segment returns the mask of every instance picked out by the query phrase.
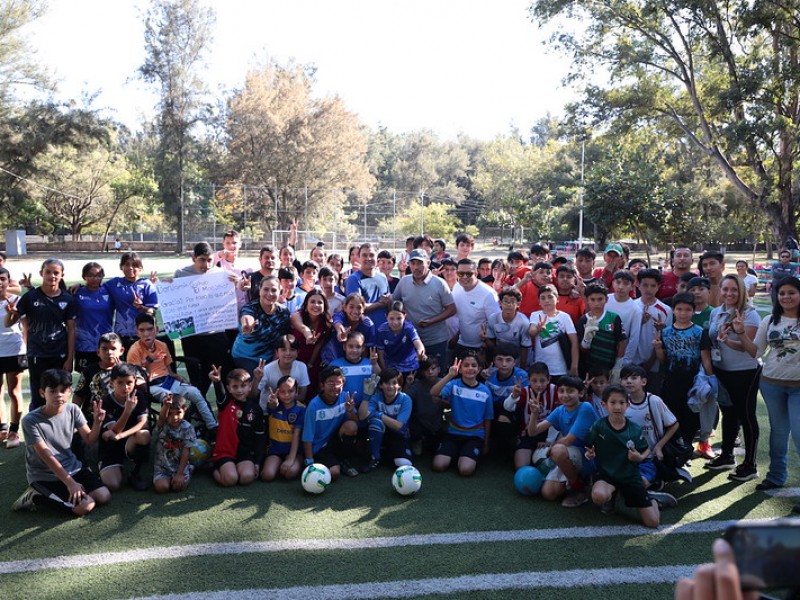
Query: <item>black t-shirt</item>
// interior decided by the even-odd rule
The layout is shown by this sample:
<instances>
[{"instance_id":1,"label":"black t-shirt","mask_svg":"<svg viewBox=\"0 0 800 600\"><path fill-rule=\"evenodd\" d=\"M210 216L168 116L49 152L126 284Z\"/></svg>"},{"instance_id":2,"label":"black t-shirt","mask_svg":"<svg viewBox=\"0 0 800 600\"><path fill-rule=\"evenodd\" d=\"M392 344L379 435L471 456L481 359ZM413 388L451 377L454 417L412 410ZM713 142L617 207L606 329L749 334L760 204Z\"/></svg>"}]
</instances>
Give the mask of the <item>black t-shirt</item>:
<instances>
[{"instance_id":1,"label":"black t-shirt","mask_svg":"<svg viewBox=\"0 0 800 600\"><path fill-rule=\"evenodd\" d=\"M59 295L52 297L47 295L38 287L22 296L18 304L18 312L27 319L27 356L42 358L63 357L67 355L67 322L76 318L76 303L73 297L63 290L59 290Z\"/></svg>"}]
</instances>

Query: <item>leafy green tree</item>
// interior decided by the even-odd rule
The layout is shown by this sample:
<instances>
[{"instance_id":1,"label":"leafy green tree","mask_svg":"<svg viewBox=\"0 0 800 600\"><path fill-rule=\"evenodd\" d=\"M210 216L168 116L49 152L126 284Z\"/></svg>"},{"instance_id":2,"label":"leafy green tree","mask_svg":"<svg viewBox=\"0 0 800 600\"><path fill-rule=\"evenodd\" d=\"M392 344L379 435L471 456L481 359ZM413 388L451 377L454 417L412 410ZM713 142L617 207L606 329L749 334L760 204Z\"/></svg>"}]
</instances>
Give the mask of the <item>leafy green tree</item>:
<instances>
[{"instance_id":1,"label":"leafy green tree","mask_svg":"<svg viewBox=\"0 0 800 600\"><path fill-rule=\"evenodd\" d=\"M798 194L796 190L800 93L800 24L795 3L765 1L743 2L696 0L665 2L658 0L534 0L530 11L539 23L559 22L554 41L574 57L572 78L587 76L585 100L572 108L577 121L601 123L607 128L636 126L656 120L669 125L675 135L713 161L740 196L768 215L774 237L782 240L797 232ZM597 85L597 69L603 65L608 71L608 85ZM572 20L578 33L568 26Z\"/></svg>"},{"instance_id":2,"label":"leafy green tree","mask_svg":"<svg viewBox=\"0 0 800 600\"><path fill-rule=\"evenodd\" d=\"M41 68L32 60L33 52L20 32L25 26L39 17L45 12L46 2L38 0L3 0L0 4L0 111L4 111L17 102L18 88L50 89L51 85Z\"/></svg>"},{"instance_id":3,"label":"leafy green tree","mask_svg":"<svg viewBox=\"0 0 800 600\"><path fill-rule=\"evenodd\" d=\"M155 162L155 171L165 212L170 221L177 226L177 250L181 253L184 246L184 230L185 208L182 201L187 169L195 142L191 132L202 119L205 85L201 77L205 54L211 41L211 31L215 18L212 9L203 6L200 0L153 0L145 20L145 62L139 69L140 76L147 82L156 84L160 89L159 113L156 126L159 142Z\"/></svg>"},{"instance_id":4,"label":"leafy green tree","mask_svg":"<svg viewBox=\"0 0 800 600\"><path fill-rule=\"evenodd\" d=\"M404 235L418 235L422 232L434 238L452 239L458 231L465 230L450 212L452 207L440 202L425 203L424 211L420 200L413 200L407 209L397 215L396 219L389 218L385 219L378 224L378 232L389 234L395 231ZM466 232L475 234L478 230L472 229Z\"/></svg>"}]
</instances>

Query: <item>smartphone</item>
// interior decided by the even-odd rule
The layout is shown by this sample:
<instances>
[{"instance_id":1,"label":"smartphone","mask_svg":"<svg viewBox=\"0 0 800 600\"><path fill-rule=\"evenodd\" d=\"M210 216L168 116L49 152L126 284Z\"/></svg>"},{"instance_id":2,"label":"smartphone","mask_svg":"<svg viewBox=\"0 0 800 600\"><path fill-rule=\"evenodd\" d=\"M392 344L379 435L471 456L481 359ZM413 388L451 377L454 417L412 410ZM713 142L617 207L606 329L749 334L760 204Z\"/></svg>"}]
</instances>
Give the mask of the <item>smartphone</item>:
<instances>
[{"instance_id":1,"label":"smartphone","mask_svg":"<svg viewBox=\"0 0 800 600\"><path fill-rule=\"evenodd\" d=\"M789 589L800 589L800 519L791 519L785 518L768 521L748 523L739 523L729 527L724 534L724 539L731 545L740 575L742 590Z\"/></svg>"}]
</instances>

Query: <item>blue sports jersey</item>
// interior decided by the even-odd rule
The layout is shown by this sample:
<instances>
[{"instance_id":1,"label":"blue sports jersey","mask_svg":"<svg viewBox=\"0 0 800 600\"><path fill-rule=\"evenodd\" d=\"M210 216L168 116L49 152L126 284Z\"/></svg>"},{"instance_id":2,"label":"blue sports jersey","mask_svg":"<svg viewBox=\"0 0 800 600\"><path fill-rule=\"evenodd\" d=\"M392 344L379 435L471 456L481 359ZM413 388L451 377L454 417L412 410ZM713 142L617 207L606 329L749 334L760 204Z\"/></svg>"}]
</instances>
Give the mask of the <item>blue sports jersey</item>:
<instances>
[{"instance_id":1,"label":"blue sports jersey","mask_svg":"<svg viewBox=\"0 0 800 600\"><path fill-rule=\"evenodd\" d=\"M332 364L334 360L345 357L343 345L334 333L330 338L321 351L321 362L324 364ZM360 332L364 337L366 347L375 347L375 329L373 321L368 317L364 316L354 330ZM333 325L338 324L342 325L346 328L350 326L344 311L338 311L333 316Z\"/></svg>"},{"instance_id":2,"label":"blue sports jersey","mask_svg":"<svg viewBox=\"0 0 800 600\"><path fill-rule=\"evenodd\" d=\"M444 387L441 393L441 398L449 402L451 407L451 416L447 432L455 435L485 437L484 421L493 419L494 415L492 393L486 385L479 383L473 387L466 385L459 377L448 382Z\"/></svg>"},{"instance_id":3,"label":"blue sports jersey","mask_svg":"<svg viewBox=\"0 0 800 600\"><path fill-rule=\"evenodd\" d=\"M78 289L74 295L77 311L75 345L75 350L81 352L96 352L99 337L113 330L114 301L104 284L97 290L91 291L84 286Z\"/></svg>"},{"instance_id":4,"label":"blue sports jersey","mask_svg":"<svg viewBox=\"0 0 800 600\"><path fill-rule=\"evenodd\" d=\"M114 328L114 332L121 336L133 337L137 335L135 319L139 312L133 305L135 295L140 298L145 307L155 308L159 305L155 286L147 279L140 279L132 282L123 277L116 277L103 284L112 297L116 313Z\"/></svg>"},{"instance_id":5,"label":"blue sports jersey","mask_svg":"<svg viewBox=\"0 0 800 600\"><path fill-rule=\"evenodd\" d=\"M318 395L311 400L306 409L301 439L303 443L312 442L312 451L315 453L326 446L332 435L336 434L343 423L349 418L345 405L347 396L344 390L333 404L328 404Z\"/></svg>"},{"instance_id":6,"label":"blue sports jersey","mask_svg":"<svg viewBox=\"0 0 800 600\"><path fill-rule=\"evenodd\" d=\"M397 420L405 425L403 431L407 430L412 408L412 401L409 395L403 392L399 392L393 403L386 403L383 392L380 390L370 397L368 406L370 413L378 412Z\"/></svg>"},{"instance_id":7,"label":"blue sports jersey","mask_svg":"<svg viewBox=\"0 0 800 600\"><path fill-rule=\"evenodd\" d=\"M357 406L364 400L369 398L364 392L363 387L364 383L373 373L373 368L369 359L363 358L357 363L352 363L345 358L339 358L330 363L329 365L341 368L345 377L344 392L352 394Z\"/></svg>"},{"instance_id":8,"label":"blue sports jersey","mask_svg":"<svg viewBox=\"0 0 800 600\"><path fill-rule=\"evenodd\" d=\"M368 304L379 302L382 296L390 293L388 281L385 275L376 269L370 277L367 276L359 270L352 273L347 279L345 285L345 295L358 292L365 299ZM376 329L381 325L386 322L386 309L382 307L371 311L369 315L373 322Z\"/></svg>"},{"instance_id":9,"label":"blue sports jersey","mask_svg":"<svg viewBox=\"0 0 800 600\"><path fill-rule=\"evenodd\" d=\"M231 350L231 355L235 358L244 358L254 360L262 359L268 362L272 360L275 353L275 346L280 336L291 332L289 311L279 305L275 305L275 310L271 315L267 315L261 306L260 301L256 300L245 305L240 312L240 317L247 315L253 316L257 322L252 334L242 334L241 321L238 326L239 331Z\"/></svg>"},{"instance_id":10,"label":"blue sports jersey","mask_svg":"<svg viewBox=\"0 0 800 600\"><path fill-rule=\"evenodd\" d=\"M400 332L396 333L390 329L388 323L384 323L377 328L376 339L376 347L384 352L384 364L386 368L394 368L404 374L419 368L419 364L416 351L413 342L419 339L418 333L410 321L406 320Z\"/></svg>"},{"instance_id":11,"label":"blue sports jersey","mask_svg":"<svg viewBox=\"0 0 800 600\"><path fill-rule=\"evenodd\" d=\"M520 386L524 389L529 386L529 381L527 373L519 367L515 367L510 376L505 379L500 380L498 371L494 371L485 383L492 393L494 405L500 404L501 405L511 392L517 380L522 379Z\"/></svg>"},{"instance_id":12,"label":"blue sports jersey","mask_svg":"<svg viewBox=\"0 0 800 600\"><path fill-rule=\"evenodd\" d=\"M598 420L598 416L590 402L580 402L575 410L570 411L563 405L558 406L546 419L562 436L572 434L576 437L572 444L582 449L584 446L584 442L591 426Z\"/></svg>"}]
</instances>

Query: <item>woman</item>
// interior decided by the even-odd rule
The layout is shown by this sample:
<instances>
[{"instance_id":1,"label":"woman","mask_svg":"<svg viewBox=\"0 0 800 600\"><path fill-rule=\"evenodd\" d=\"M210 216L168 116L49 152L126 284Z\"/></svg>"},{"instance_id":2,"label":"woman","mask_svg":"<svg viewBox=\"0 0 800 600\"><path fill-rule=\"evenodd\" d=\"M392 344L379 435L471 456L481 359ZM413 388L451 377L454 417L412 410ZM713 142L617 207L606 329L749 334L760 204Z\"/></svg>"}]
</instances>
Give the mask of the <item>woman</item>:
<instances>
[{"instance_id":1,"label":"woman","mask_svg":"<svg viewBox=\"0 0 800 600\"><path fill-rule=\"evenodd\" d=\"M327 341L333 329L332 320L328 310L328 302L323 292L318 289L314 289L307 294L299 311L291 315L292 332L299 344L297 359L307 365L310 382L307 397L312 399L317 393L320 367L321 363L320 354L322 348Z\"/></svg>"},{"instance_id":2,"label":"woman","mask_svg":"<svg viewBox=\"0 0 800 600\"><path fill-rule=\"evenodd\" d=\"M89 262L82 268L82 277L85 283L74 292L77 310L75 351L76 363L76 371L81 372L92 363L100 362L97 352L98 342L100 336L113 330L114 301L108 291L103 285L104 271L101 265L96 262Z\"/></svg>"},{"instance_id":3,"label":"woman","mask_svg":"<svg viewBox=\"0 0 800 600\"><path fill-rule=\"evenodd\" d=\"M758 281L758 277L748 272L748 263L744 260L739 260L736 264L736 269L737 273L743 280L747 289L749 298L755 297Z\"/></svg>"},{"instance_id":4,"label":"woman","mask_svg":"<svg viewBox=\"0 0 800 600\"><path fill-rule=\"evenodd\" d=\"M259 299L247 304L242 308L239 321L239 331L231 351L235 366L245 369L252 374L255 368L259 366L259 360L270 362L273 358L276 344L280 336L290 332L290 315L288 310L277 304L279 292L279 285L278 278L272 274L263 278L259 287Z\"/></svg>"},{"instance_id":5,"label":"woman","mask_svg":"<svg viewBox=\"0 0 800 600\"><path fill-rule=\"evenodd\" d=\"M715 375L730 397L730 405L720 405L722 413L722 446L720 455L705 465L707 469L718 470L736 469L728 478L737 481L747 481L758 476L755 460L759 433L756 411L760 366L754 356L747 349L756 335L760 320L757 312L749 303L749 299L744 281L737 275L728 274L720 280L720 297L723 303L711 312L709 322L709 336L712 341L712 360ZM733 455L735 440L741 425L745 448L744 461L737 467Z\"/></svg>"},{"instance_id":6,"label":"woman","mask_svg":"<svg viewBox=\"0 0 800 600\"><path fill-rule=\"evenodd\" d=\"M788 443L790 433L793 439L796 451L800 454L800 324L798 320L800 313L800 279L786 278L773 291L773 308L772 315L765 317L760 323L753 343L744 342L752 356L763 358L763 370L760 382L760 391L767 407L770 427L770 466L765 479L756 486L756 490L765 491L781 487L786 483L788 472ZM800 502L793 509L800 513ZM741 324L734 322L735 326L741 330Z\"/></svg>"}]
</instances>

